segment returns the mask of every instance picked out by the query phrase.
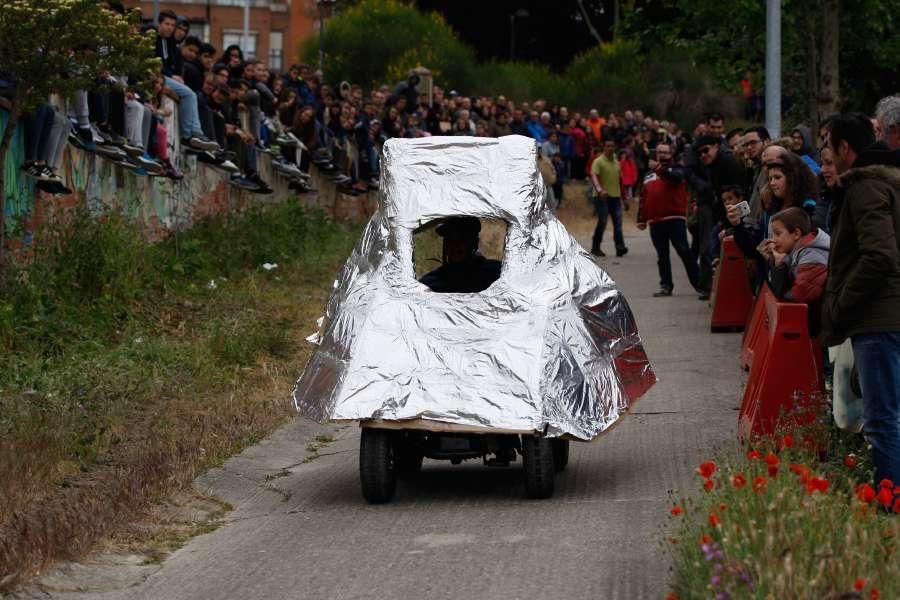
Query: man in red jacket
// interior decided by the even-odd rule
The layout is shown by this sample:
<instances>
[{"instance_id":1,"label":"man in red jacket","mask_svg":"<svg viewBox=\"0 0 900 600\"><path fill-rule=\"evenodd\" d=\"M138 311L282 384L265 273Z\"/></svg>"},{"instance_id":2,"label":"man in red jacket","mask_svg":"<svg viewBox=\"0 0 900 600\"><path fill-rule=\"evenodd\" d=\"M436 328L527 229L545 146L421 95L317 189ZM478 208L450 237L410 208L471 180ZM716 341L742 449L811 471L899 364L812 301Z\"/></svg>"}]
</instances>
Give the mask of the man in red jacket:
<instances>
[{"instance_id":1,"label":"man in red jacket","mask_svg":"<svg viewBox=\"0 0 900 600\"><path fill-rule=\"evenodd\" d=\"M651 239L657 252L660 281L660 289L652 296L657 297L667 297L672 295L673 283L669 249L670 242L683 262L690 283L696 289L699 281L698 264L691 254L687 237L686 218L690 195L683 167L673 163L671 146L667 144L659 144L656 148L656 159L650 161L651 170L644 179L637 219L638 227L643 230L649 225Z\"/></svg>"}]
</instances>

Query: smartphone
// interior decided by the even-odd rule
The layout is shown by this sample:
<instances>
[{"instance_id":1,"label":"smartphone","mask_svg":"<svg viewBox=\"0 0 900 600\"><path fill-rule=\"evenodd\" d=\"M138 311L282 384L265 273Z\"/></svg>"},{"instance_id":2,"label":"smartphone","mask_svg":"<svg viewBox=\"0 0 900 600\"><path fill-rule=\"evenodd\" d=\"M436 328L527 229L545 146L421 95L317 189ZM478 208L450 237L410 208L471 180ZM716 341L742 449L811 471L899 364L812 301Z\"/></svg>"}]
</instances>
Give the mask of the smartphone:
<instances>
[{"instance_id":1,"label":"smartphone","mask_svg":"<svg viewBox=\"0 0 900 600\"><path fill-rule=\"evenodd\" d=\"M735 205L739 212L741 217L744 217L750 214L751 210L748 201L741 201Z\"/></svg>"}]
</instances>

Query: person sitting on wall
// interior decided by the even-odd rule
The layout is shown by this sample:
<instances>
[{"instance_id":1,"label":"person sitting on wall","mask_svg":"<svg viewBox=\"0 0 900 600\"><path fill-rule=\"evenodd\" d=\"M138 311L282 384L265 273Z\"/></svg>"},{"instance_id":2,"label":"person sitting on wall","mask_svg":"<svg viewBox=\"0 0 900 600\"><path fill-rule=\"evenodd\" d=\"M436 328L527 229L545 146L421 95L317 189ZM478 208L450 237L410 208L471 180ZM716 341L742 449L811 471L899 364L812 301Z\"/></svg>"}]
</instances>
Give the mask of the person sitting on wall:
<instances>
[{"instance_id":1,"label":"person sitting on wall","mask_svg":"<svg viewBox=\"0 0 900 600\"><path fill-rule=\"evenodd\" d=\"M451 217L437 226L436 233L443 238L443 265L425 275L419 280L433 291L443 293L470 293L483 291L499 278L501 270L501 262L486 258L478 252L481 225L479 219L474 217Z\"/></svg>"}]
</instances>

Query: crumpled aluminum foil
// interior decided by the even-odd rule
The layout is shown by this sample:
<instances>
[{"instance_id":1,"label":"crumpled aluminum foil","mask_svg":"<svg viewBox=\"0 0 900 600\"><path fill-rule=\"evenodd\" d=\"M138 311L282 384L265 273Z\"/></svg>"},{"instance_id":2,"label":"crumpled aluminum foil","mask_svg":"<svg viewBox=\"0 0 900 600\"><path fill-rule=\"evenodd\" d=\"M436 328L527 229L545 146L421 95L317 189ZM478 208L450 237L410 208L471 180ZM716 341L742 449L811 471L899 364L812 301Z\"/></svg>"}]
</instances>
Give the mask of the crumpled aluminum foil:
<instances>
[{"instance_id":1,"label":"crumpled aluminum foil","mask_svg":"<svg viewBox=\"0 0 900 600\"><path fill-rule=\"evenodd\" d=\"M630 308L613 281L544 205L543 183L536 166L535 141L520 135L499 138L441 137L390 140L384 145L380 206L334 284L317 337L318 344L292 394L298 411L317 421L369 419L402 420L420 418L480 428L514 430L590 440L617 422L656 381ZM435 293L415 279L412 232L432 220L461 215L504 219L508 226L501 278L481 293Z\"/></svg>"}]
</instances>

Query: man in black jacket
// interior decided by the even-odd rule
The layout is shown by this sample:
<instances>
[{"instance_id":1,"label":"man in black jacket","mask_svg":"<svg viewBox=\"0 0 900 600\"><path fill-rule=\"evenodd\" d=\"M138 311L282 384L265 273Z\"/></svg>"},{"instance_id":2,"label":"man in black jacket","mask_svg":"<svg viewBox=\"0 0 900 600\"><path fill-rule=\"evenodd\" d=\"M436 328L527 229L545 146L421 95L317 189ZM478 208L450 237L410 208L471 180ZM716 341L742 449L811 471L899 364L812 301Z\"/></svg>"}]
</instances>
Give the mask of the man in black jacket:
<instances>
[{"instance_id":1,"label":"man in black jacket","mask_svg":"<svg viewBox=\"0 0 900 600\"><path fill-rule=\"evenodd\" d=\"M701 291L699 298L708 301L712 283L712 263L715 252L712 235L713 229L716 223L725 223L726 217L721 200L722 190L727 186L735 185L743 186L745 176L744 169L730 153L723 150L720 136L706 134L699 137L693 147L699 162L691 183L696 193L698 205L698 242L700 266L698 287Z\"/></svg>"},{"instance_id":2,"label":"man in black jacket","mask_svg":"<svg viewBox=\"0 0 900 600\"><path fill-rule=\"evenodd\" d=\"M885 478L900 484L900 167L900 150L890 150L886 145L876 144L872 124L865 115L843 114L831 118L828 140L845 194L836 198L832 206L831 250L822 312L824 341L832 346L851 339L864 404L863 429L872 448L876 486ZM895 499L900 499L895 487Z\"/></svg>"}]
</instances>

